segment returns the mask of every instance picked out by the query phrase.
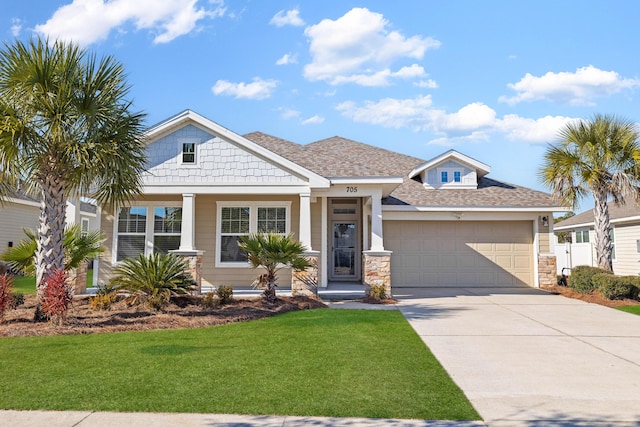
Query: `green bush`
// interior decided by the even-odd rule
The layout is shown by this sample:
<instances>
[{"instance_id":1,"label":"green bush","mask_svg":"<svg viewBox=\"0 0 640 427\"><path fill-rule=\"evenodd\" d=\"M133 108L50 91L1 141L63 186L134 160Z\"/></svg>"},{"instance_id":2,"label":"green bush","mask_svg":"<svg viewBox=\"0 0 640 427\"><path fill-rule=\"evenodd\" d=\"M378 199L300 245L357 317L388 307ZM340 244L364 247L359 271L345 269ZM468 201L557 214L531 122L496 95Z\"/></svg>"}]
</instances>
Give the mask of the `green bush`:
<instances>
[{"instance_id":1,"label":"green bush","mask_svg":"<svg viewBox=\"0 0 640 427\"><path fill-rule=\"evenodd\" d=\"M593 281L593 277L598 274L607 274L612 275L612 273L607 270L595 267L585 266L578 266L572 269L570 277L568 281L568 286L578 292L585 294L590 294L598 287Z\"/></svg>"},{"instance_id":2,"label":"green bush","mask_svg":"<svg viewBox=\"0 0 640 427\"><path fill-rule=\"evenodd\" d=\"M223 305L229 303L233 301L233 286L231 285L221 285L216 289L215 293L219 299L219 303Z\"/></svg>"},{"instance_id":3,"label":"green bush","mask_svg":"<svg viewBox=\"0 0 640 427\"><path fill-rule=\"evenodd\" d=\"M598 290L607 298L611 300L628 298L633 299L637 299L640 292L640 277L634 276L616 276L609 274L597 274L593 277L593 281L597 286Z\"/></svg>"},{"instance_id":4,"label":"green bush","mask_svg":"<svg viewBox=\"0 0 640 427\"><path fill-rule=\"evenodd\" d=\"M388 296L387 294L385 285L381 284L379 285L371 285L369 289L369 297L374 299L377 300L383 300L387 298Z\"/></svg>"}]
</instances>

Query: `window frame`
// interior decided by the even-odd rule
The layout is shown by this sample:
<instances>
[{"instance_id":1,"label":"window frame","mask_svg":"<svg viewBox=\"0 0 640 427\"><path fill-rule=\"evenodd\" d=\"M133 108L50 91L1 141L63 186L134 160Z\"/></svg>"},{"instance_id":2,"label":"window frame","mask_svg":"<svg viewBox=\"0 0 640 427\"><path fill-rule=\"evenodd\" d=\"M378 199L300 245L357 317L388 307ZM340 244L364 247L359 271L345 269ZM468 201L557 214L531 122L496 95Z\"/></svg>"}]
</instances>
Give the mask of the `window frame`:
<instances>
[{"instance_id":1,"label":"window frame","mask_svg":"<svg viewBox=\"0 0 640 427\"><path fill-rule=\"evenodd\" d=\"M460 167L438 167L436 169L438 178L438 182L439 186L448 187L462 186L463 185L464 172L464 168ZM456 181L456 176L458 177L458 181ZM442 179L446 177L446 181Z\"/></svg>"},{"instance_id":2,"label":"window frame","mask_svg":"<svg viewBox=\"0 0 640 427\"><path fill-rule=\"evenodd\" d=\"M82 237L86 237L88 234L89 233L90 221L88 218L81 218L80 229L81 235ZM86 223L86 228L85 226Z\"/></svg>"},{"instance_id":3,"label":"window frame","mask_svg":"<svg viewBox=\"0 0 640 427\"><path fill-rule=\"evenodd\" d=\"M119 234L132 235L142 235L142 233L118 233L119 217L119 209L124 208L146 208L146 217L144 237L144 255L147 256L153 254L154 248L155 225L154 222L155 218L154 211L156 207L173 207L182 208L182 201L158 201L156 202L133 202L129 204L115 208L113 226L112 251L111 262L113 266L118 265L123 261L118 261L117 257L118 253L118 238Z\"/></svg>"},{"instance_id":4,"label":"window frame","mask_svg":"<svg viewBox=\"0 0 640 427\"><path fill-rule=\"evenodd\" d=\"M258 208L285 208L285 233L280 233L285 235L291 233L291 201L245 201L240 200L236 201L217 201L216 216L216 243L215 268L251 268L250 262L221 262L222 221L222 208L227 208L231 207L240 208L249 208L249 233L254 233L258 231ZM229 236L229 233L224 234Z\"/></svg>"},{"instance_id":5,"label":"window frame","mask_svg":"<svg viewBox=\"0 0 640 427\"><path fill-rule=\"evenodd\" d=\"M199 167L200 161L200 151L199 147L201 140L198 138L178 138L177 142L178 146L177 151L178 151L177 158L178 165L185 168L195 167ZM194 162L184 162L184 144L193 144L194 148Z\"/></svg>"},{"instance_id":6,"label":"window frame","mask_svg":"<svg viewBox=\"0 0 640 427\"><path fill-rule=\"evenodd\" d=\"M590 242L590 230L588 229L581 229L575 231L575 243L578 244L589 244ZM585 232L587 237L587 241L584 241Z\"/></svg>"},{"instance_id":7,"label":"window frame","mask_svg":"<svg viewBox=\"0 0 640 427\"><path fill-rule=\"evenodd\" d=\"M156 244L156 236L177 237L181 238L182 225L183 221L182 212L180 216L180 232L171 231L173 232L159 232L155 230L155 210L158 208L177 208L182 209L182 205L178 206L165 206L167 205L157 206L157 205L152 207L153 217L153 228L152 233L153 241L152 239L153 247L153 252L155 252ZM180 247L180 243L178 247Z\"/></svg>"}]
</instances>

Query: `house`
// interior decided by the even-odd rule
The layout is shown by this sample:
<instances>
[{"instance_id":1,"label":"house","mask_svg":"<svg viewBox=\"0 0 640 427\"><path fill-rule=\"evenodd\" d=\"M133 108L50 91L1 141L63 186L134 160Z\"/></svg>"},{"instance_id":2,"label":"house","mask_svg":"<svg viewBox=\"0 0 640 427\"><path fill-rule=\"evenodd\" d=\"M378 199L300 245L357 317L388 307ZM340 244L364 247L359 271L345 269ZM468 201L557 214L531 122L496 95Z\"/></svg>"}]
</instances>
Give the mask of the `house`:
<instances>
[{"instance_id":1,"label":"house","mask_svg":"<svg viewBox=\"0 0 640 427\"><path fill-rule=\"evenodd\" d=\"M188 109L148 129L146 136L148 163L143 179L142 196L130 204L113 210L101 209L102 230L108 235L107 249L99 264L100 281L107 282L113 267L124 258L155 251L172 251L189 259L192 271L202 286L247 286L256 275L237 245L238 237L251 232L291 233L308 248L307 257L317 260L318 271L311 271L322 288L335 281L409 288L448 286L535 286L555 282L555 258L552 252L552 213L567 210L557 205L549 194L488 178L491 167L452 149L427 161L335 136L305 146L257 132L241 136ZM300 285L290 272L281 274L279 284L291 283L295 291Z\"/></svg>"},{"instance_id":2,"label":"house","mask_svg":"<svg viewBox=\"0 0 640 427\"><path fill-rule=\"evenodd\" d=\"M613 248L613 272L618 275L640 275L640 208L635 203L631 202L621 206L617 206L612 201L608 205L610 218L612 242ZM572 268L579 265L597 266L594 225L594 213L591 209L557 223L554 227L555 232L571 232L571 242L556 244L557 267L559 272L564 268Z\"/></svg>"},{"instance_id":3,"label":"house","mask_svg":"<svg viewBox=\"0 0 640 427\"><path fill-rule=\"evenodd\" d=\"M20 190L16 190L8 197L0 201L0 254L8 248L12 247L20 241L26 238L23 229L37 230L39 222L40 208L40 201ZM66 214L67 224L79 223L83 232L88 232L100 229L99 218L96 204L71 198L67 203ZM93 284L97 284L96 277Z\"/></svg>"}]
</instances>

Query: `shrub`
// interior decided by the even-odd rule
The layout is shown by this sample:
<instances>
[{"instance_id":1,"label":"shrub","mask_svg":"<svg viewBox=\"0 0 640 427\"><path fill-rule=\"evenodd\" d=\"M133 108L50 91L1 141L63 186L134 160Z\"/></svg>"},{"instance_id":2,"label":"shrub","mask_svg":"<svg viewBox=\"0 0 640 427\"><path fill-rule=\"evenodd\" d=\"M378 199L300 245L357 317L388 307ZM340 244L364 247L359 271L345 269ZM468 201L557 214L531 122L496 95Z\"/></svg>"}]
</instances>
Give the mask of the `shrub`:
<instances>
[{"instance_id":1,"label":"shrub","mask_svg":"<svg viewBox=\"0 0 640 427\"><path fill-rule=\"evenodd\" d=\"M129 302L133 304L143 300L151 307L157 310L164 308L168 303L172 294L185 294L193 287L194 282L190 274L187 270L187 261L171 254L156 253L148 257L141 254L135 259L125 259L121 265L114 270L116 277L111 281L111 285L131 294Z\"/></svg>"},{"instance_id":2,"label":"shrub","mask_svg":"<svg viewBox=\"0 0 640 427\"><path fill-rule=\"evenodd\" d=\"M568 281L568 286L578 292L585 294L590 294L598 287L593 281L593 277L597 274L607 274L612 275L612 273L606 270L595 267L585 266L578 266L572 269L572 273Z\"/></svg>"},{"instance_id":3,"label":"shrub","mask_svg":"<svg viewBox=\"0 0 640 427\"><path fill-rule=\"evenodd\" d=\"M616 276L608 274L598 274L593 277L594 284L595 283L599 291L607 298L611 300L628 298L633 299L637 299L640 289L640 277L632 276Z\"/></svg>"},{"instance_id":4,"label":"shrub","mask_svg":"<svg viewBox=\"0 0 640 427\"><path fill-rule=\"evenodd\" d=\"M13 306L14 301L12 291L13 293L13 278L6 272L0 276L0 323L2 323L6 311Z\"/></svg>"},{"instance_id":5,"label":"shrub","mask_svg":"<svg viewBox=\"0 0 640 427\"><path fill-rule=\"evenodd\" d=\"M14 292L12 296L13 297L12 308L15 309L20 306L24 304L25 300L24 294L23 294L19 292Z\"/></svg>"},{"instance_id":6,"label":"shrub","mask_svg":"<svg viewBox=\"0 0 640 427\"><path fill-rule=\"evenodd\" d=\"M219 299L219 303L223 305L229 303L233 301L233 286L231 285L221 285L216 289L215 293L216 295Z\"/></svg>"},{"instance_id":7,"label":"shrub","mask_svg":"<svg viewBox=\"0 0 640 427\"><path fill-rule=\"evenodd\" d=\"M41 308L42 312L51 318L56 324L60 325L64 322L64 317L73 299L74 290L73 286L67 284L67 273L63 270L56 270L46 279Z\"/></svg>"},{"instance_id":8,"label":"shrub","mask_svg":"<svg viewBox=\"0 0 640 427\"><path fill-rule=\"evenodd\" d=\"M96 295L89 297L89 302L91 309L96 310L110 310L113 303L117 302L117 287L110 284L106 285L98 285L98 289Z\"/></svg>"},{"instance_id":9,"label":"shrub","mask_svg":"<svg viewBox=\"0 0 640 427\"><path fill-rule=\"evenodd\" d=\"M210 292L206 294L201 298L201 306L205 308L212 308L216 306L220 303L218 298L215 292Z\"/></svg>"},{"instance_id":10,"label":"shrub","mask_svg":"<svg viewBox=\"0 0 640 427\"><path fill-rule=\"evenodd\" d=\"M377 300L383 300L387 298L388 296L387 294L385 285L381 284L379 285L371 285L369 289L369 297L370 297Z\"/></svg>"}]
</instances>

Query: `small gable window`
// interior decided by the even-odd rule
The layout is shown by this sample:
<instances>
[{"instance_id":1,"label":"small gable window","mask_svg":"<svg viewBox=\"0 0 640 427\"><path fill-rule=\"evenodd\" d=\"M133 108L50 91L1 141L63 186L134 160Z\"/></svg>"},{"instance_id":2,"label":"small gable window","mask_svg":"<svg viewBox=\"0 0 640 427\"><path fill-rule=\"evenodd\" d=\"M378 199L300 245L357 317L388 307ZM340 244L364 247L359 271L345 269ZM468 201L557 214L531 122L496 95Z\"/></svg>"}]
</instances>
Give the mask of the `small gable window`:
<instances>
[{"instance_id":1,"label":"small gable window","mask_svg":"<svg viewBox=\"0 0 640 427\"><path fill-rule=\"evenodd\" d=\"M459 183L461 182L461 172L459 171L454 171L453 175L454 181L454 182Z\"/></svg>"},{"instance_id":2,"label":"small gable window","mask_svg":"<svg viewBox=\"0 0 640 427\"><path fill-rule=\"evenodd\" d=\"M446 171L441 171L441 182L443 183L447 183L448 181L448 172Z\"/></svg>"},{"instance_id":3,"label":"small gable window","mask_svg":"<svg viewBox=\"0 0 640 427\"><path fill-rule=\"evenodd\" d=\"M185 164L195 164L196 160L195 143L191 142L187 142L189 143L183 143L182 146L182 163Z\"/></svg>"}]
</instances>

